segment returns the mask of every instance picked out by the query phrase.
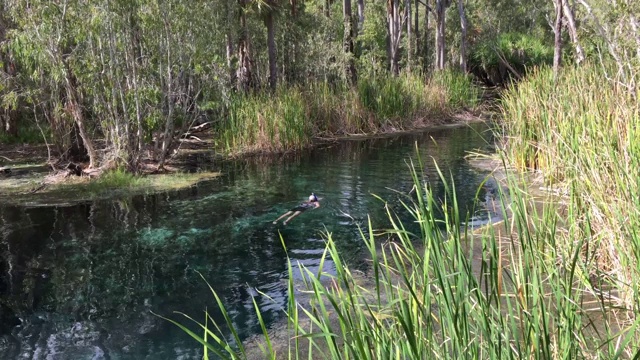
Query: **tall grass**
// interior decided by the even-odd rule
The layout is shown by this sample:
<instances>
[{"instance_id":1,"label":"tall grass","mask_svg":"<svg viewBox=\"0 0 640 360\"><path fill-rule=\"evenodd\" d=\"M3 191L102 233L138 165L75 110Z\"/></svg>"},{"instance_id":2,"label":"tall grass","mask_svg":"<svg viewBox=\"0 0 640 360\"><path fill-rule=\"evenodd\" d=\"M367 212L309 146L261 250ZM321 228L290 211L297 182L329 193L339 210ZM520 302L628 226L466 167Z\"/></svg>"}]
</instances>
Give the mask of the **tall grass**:
<instances>
[{"instance_id":1,"label":"tall grass","mask_svg":"<svg viewBox=\"0 0 640 360\"><path fill-rule=\"evenodd\" d=\"M427 81L420 75L406 74L396 77L371 75L360 79L357 86L353 88L341 85L331 86L326 83L313 83L302 86L281 87L274 94L262 93L235 96L228 108L228 116L220 125L217 147L228 152L282 151L301 149L311 144L313 137L326 137L356 134L366 134L411 129L442 121L443 115L459 109L476 106L480 93L465 75L446 71Z\"/></svg>"},{"instance_id":2,"label":"tall grass","mask_svg":"<svg viewBox=\"0 0 640 360\"><path fill-rule=\"evenodd\" d=\"M221 125L221 134L218 146L230 151L247 152L262 150L271 151L280 151L288 149L297 149L307 146L311 140L310 124L307 120L305 108L305 100L301 91L296 88L281 89L274 94L262 93L247 95L243 95L233 99L229 108L227 120Z\"/></svg>"},{"instance_id":3,"label":"tall grass","mask_svg":"<svg viewBox=\"0 0 640 360\"><path fill-rule=\"evenodd\" d=\"M471 108L477 105L481 95L478 87L473 85L471 77L467 74L463 74L457 71L449 70L443 70L445 71L436 72L431 79L430 85L434 87L446 89L444 93L446 97L445 102L449 108Z\"/></svg>"},{"instance_id":4,"label":"tall grass","mask_svg":"<svg viewBox=\"0 0 640 360\"><path fill-rule=\"evenodd\" d=\"M566 67L555 82L551 70L546 68L538 70L529 78L508 92L504 100L504 115L509 157L518 167L538 169L545 177L548 184L568 194L565 199L579 216L572 219L571 227L582 229L568 233L558 241L561 247L574 246L576 241L587 238L583 251L594 254L598 261L589 271L592 277L619 289L620 304L637 312L640 301L640 186L640 106L637 99L640 92L638 87L630 91L614 79L606 79L601 65L587 64L577 68Z\"/></svg>"},{"instance_id":5,"label":"tall grass","mask_svg":"<svg viewBox=\"0 0 640 360\"><path fill-rule=\"evenodd\" d=\"M592 240L589 236L579 239L570 247L557 246L561 217L556 203L548 203L540 211L517 178L507 177L510 197L501 192L498 200L508 221L475 233L465 225L467 219L461 218L455 194L455 185L440 174L445 183L446 197L437 200L428 183L423 183L421 166L411 167L416 189L403 204L411 219L402 221L399 215L388 212L392 227L386 234L388 238L382 244L371 229L360 234L372 262L366 278L357 274L341 258L332 235L327 233L326 248L317 271L313 272L298 264L306 274L301 283L294 283L292 271L296 264L289 264L289 303L285 312L288 323L285 344L277 343L262 320L263 338L258 355L245 345L232 329L228 341L220 330L220 324L212 325L209 317L193 332L179 322L171 319L205 347L205 359L210 351L224 359L269 358L288 359L554 359L558 358L613 359L638 356L638 321L628 326L616 326L610 319L611 304L600 288L592 283L587 270L595 259L584 254L583 246ZM221 300L214 294L229 327L234 328ZM336 274L324 272L324 263L334 261ZM309 293L309 301L296 298L296 293Z\"/></svg>"}]
</instances>

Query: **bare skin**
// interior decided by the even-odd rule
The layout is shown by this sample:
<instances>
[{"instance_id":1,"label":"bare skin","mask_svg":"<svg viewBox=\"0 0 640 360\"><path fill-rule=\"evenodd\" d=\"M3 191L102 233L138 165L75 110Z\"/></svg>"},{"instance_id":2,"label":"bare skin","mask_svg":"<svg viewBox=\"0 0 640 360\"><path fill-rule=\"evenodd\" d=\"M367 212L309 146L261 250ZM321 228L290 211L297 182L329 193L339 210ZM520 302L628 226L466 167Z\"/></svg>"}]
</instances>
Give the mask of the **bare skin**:
<instances>
[{"instance_id":1,"label":"bare skin","mask_svg":"<svg viewBox=\"0 0 640 360\"><path fill-rule=\"evenodd\" d=\"M283 223L283 225L285 225L294 218L302 213L305 210L290 210L282 215L274 221L273 220L273 224L277 224L278 221L286 217L288 217ZM306 201L296 208L307 205L310 209L312 207L315 209L320 207L320 203L316 200L317 201Z\"/></svg>"}]
</instances>

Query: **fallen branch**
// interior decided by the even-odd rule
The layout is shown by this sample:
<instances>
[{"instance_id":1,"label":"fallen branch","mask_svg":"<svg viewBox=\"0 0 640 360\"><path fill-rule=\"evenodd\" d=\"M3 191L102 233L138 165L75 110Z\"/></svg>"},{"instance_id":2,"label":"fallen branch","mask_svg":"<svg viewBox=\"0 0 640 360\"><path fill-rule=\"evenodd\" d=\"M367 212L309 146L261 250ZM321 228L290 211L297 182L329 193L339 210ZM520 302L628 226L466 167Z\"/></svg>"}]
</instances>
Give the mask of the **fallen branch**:
<instances>
[{"instance_id":1,"label":"fallen branch","mask_svg":"<svg viewBox=\"0 0 640 360\"><path fill-rule=\"evenodd\" d=\"M48 184L45 182L43 182L37 187L29 191L28 194L32 194L41 190L45 188Z\"/></svg>"}]
</instances>

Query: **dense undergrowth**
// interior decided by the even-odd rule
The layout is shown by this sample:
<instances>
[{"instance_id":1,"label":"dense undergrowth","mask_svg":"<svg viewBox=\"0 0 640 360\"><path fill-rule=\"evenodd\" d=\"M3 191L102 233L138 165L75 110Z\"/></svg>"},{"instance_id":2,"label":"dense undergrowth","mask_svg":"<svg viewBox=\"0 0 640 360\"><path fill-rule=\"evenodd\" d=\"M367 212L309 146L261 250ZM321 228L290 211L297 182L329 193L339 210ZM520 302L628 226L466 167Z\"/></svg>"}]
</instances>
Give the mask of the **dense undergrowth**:
<instances>
[{"instance_id":1,"label":"dense undergrowth","mask_svg":"<svg viewBox=\"0 0 640 360\"><path fill-rule=\"evenodd\" d=\"M598 64L587 64L580 67L563 69L556 81L550 68L540 69L524 81L508 91L504 100L505 131L508 137L506 148L514 164L521 169L537 169L543 174L549 186L558 189L563 195L561 200L567 202L570 210L566 217L567 231L559 235L558 243L564 247L575 246L580 240L584 242L581 257L592 261L592 266L585 269L592 277L618 290L619 304L631 312L632 321L638 315L640 300L640 175L640 106L637 99L640 94L639 86L630 86L621 78L608 78L606 74L616 73Z\"/></svg>"},{"instance_id":2,"label":"dense undergrowth","mask_svg":"<svg viewBox=\"0 0 640 360\"><path fill-rule=\"evenodd\" d=\"M478 41L471 50L469 61L470 71L483 81L491 85L503 85L508 83L512 80L518 80L537 67L552 64L554 51L550 41L546 41L541 37L518 32L510 32Z\"/></svg>"},{"instance_id":3,"label":"dense undergrowth","mask_svg":"<svg viewBox=\"0 0 640 360\"><path fill-rule=\"evenodd\" d=\"M454 110L473 107L479 101L479 90L471 82L469 77L456 72L447 71L436 74L427 81L422 76L415 74L404 74L398 77L382 76L363 77L354 88L339 85L333 86L326 83L313 83L303 86L280 87L275 94L263 93L235 96L230 103L227 120L222 123L217 147L229 153L260 151L281 151L304 148L312 143L314 137L374 133L414 128L430 124Z\"/></svg>"}]
</instances>

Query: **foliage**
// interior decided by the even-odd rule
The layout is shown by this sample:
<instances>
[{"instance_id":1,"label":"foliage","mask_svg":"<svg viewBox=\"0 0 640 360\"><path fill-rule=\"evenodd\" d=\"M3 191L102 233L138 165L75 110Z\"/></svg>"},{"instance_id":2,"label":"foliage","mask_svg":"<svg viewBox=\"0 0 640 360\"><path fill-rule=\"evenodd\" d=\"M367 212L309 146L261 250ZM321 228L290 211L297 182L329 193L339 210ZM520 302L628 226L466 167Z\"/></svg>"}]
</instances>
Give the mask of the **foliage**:
<instances>
[{"instance_id":1,"label":"foliage","mask_svg":"<svg viewBox=\"0 0 640 360\"><path fill-rule=\"evenodd\" d=\"M510 159L520 168L534 168L542 171L549 185L571 195L565 199L574 211L582 215L574 220L578 227L587 222L590 228L582 236L589 236L589 251L595 253L599 260L589 271L595 278L613 282L620 291L620 302L629 307L635 307L638 299L640 241L638 237L640 185L635 174L640 165L640 132L637 127L640 122L640 107L637 102L638 88L630 93L622 81L606 81L601 74L611 71L590 63L578 68L568 68L554 81L552 71L546 68L535 71L529 79L509 90L504 99L505 132L508 137L507 147ZM576 241L575 233L571 233L559 242L570 244Z\"/></svg>"},{"instance_id":2,"label":"foliage","mask_svg":"<svg viewBox=\"0 0 640 360\"><path fill-rule=\"evenodd\" d=\"M553 48L551 43L542 41L542 39L523 33L502 33L496 38L484 39L474 45L471 51L469 64L473 72L495 84L501 84L506 82L510 79L524 75L530 70L539 66L552 64L553 60ZM507 66L512 67L518 74L511 73Z\"/></svg>"},{"instance_id":3,"label":"foliage","mask_svg":"<svg viewBox=\"0 0 640 360\"><path fill-rule=\"evenodd\" d=\"M16 135L14 136L6 133L0 132L0 143L7 144L42 144L50 140L50 136L45 132L46 137L47 138L43 137L43 133L39 129L31 127L19 127Z\"/></svg>"},{"instance_id":4,"label":"foliage","mask_svg":"<svg viewBox=\"0 0 640 360\"><path fill-rule=\"evenodd\" d=\"M343 261L331 234L327 234L326 248L318 268L314 272L300 264L289 264L289 299L285 313L287 320L285 344L277 344L274 332L267 329L255 298L254 303L262 331L263 340L259 342L261 357L373 359L409 358L416 359L437 358L546 359L555 358L614 359L632 357L638 348L638 320L618 328L608 317L614 305L608 296L599 297L603 288L591 281L587 271L597 259L591 255L583 257L583 246L592 239L583 238L567 246L558 246L560 216L558 203L548 203L538 211L533 200L516 177L506 176L510 197L501 192L498 198L503 214L511 220L474 232L459 215L454 183L445 183L447 194L444 199L435 199L429 185L422 180L423 166L414 166L412 172L416 191L403 202L404 210L411 214L412 221L402 222L398 214L388 212L392 227L386 234L388 239L381 244L368 223L369 233L361 232L361 237L369 252L371 266L365 279ZM207 312L203 324L189 317L196 325L196 331L178 321L170 320L204 346L206 358L210 351L223 359L247 359L252 351L238 335L221 299L212 292L227 323L215 323ZM299 266L305 275L296 282L293 275L293 266ZM334 262L335 275L324 269L329 262ZM589 230L589 221L579 223L579 230ZM222 331L222 326L230 327L230 335Z\"/></svg>"}]
</instances>

